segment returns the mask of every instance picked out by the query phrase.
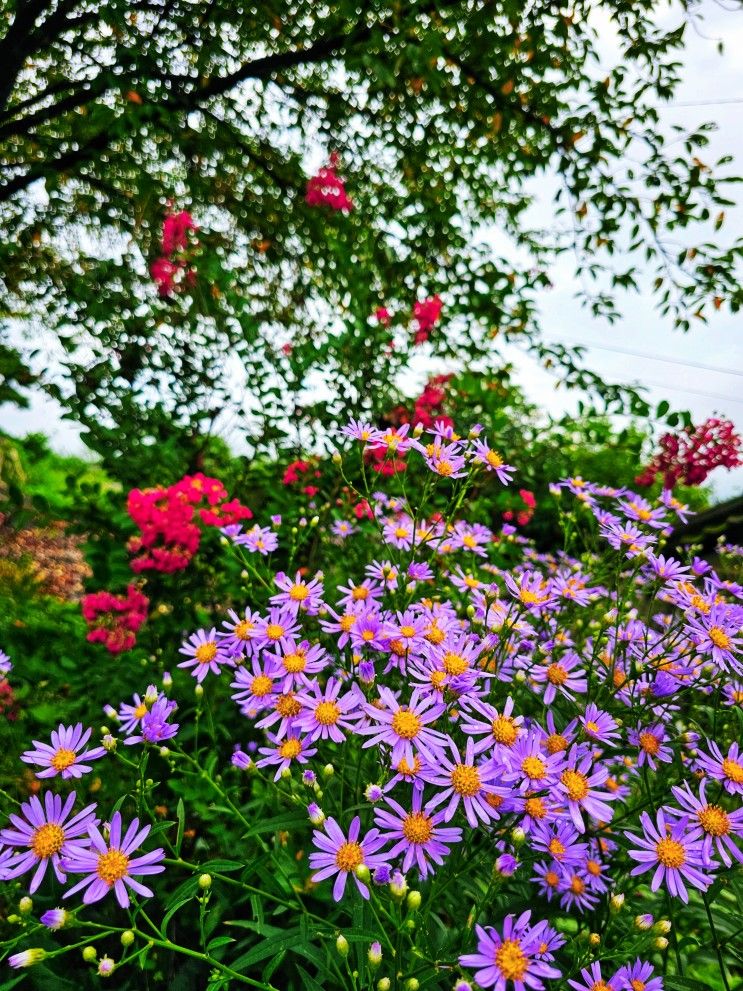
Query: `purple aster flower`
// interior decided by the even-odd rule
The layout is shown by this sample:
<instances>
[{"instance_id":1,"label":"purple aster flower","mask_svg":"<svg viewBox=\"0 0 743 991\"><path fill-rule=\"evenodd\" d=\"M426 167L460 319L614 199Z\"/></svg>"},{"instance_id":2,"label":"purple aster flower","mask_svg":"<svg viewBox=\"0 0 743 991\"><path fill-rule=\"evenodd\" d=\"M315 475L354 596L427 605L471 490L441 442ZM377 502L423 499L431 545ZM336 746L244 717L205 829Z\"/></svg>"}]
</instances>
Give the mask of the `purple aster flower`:
<instances>
[{"instance_id":1,"label":"purple aster flower","mask_svg":"<svg viewBox=\"0 0 743 991\"><path fill-rule=\"evenodd\" d=\"M161 862L166 857L162 847L137 857L131 857L150 833L151 828L148 824L141 828L138 818L134 818L123 836L122 817L118 811L112 815L107 841L95 825L88 826L90 849L75 847L74 852L62 860L62 869L73 874L87 875L64 894L65 899L84 889L83 902L87 904L102 900L112 889L121 908L128 908L130 901L127 888L144 897L152 897L153 892L138 881L137 877L161 873L165 869Z\"/></svg>"},{"instance_id":2,"label":"purple aster flower","mask_svg":"<svg viewBox=\"0 0 743 991\"><path fill-rule=\"evenodd\" d=\"M344 520L335 520L331 526L331 533L342 540L348 539L347 538L358 531L358 528L351 522Z\"/></svg>"},{"instance_id":3,"label":"purple aster flower","mask_svg":"<svg viewBox=\"0 0 743 991\"><path fill-rule=\"evenodd\" d=\"M485 440L475 440L470 449L474 452L474 461L483 465L487 470L495 473L499 480L504 485L508 485L512 480L512 476L515 471L513 467L504 463L503 459L499 453L491 448Z\"/></svg>"},{"instance_id":4,"label":"purple aster flower","mask_svg":"<svg viewBox=\"0 0 743 991\"><path fill-rule=\"evenodd\" d=\"M532 791L540 791L553 786L557 781L564 764L564 759L562 753L549 754L542 751L542 736L537 732L532 730L521 735L510 750L505 751L502 755L506 769L503 780L518 782L519 790L523 792Z\"/></svg>"},{"instance_id":5,"label":"purple aster flower","mask_svg":"<svg viewBox=\"0 0 743 991\"><path fill-rule=\"evenodd\" d=\"M580 835L569 821L563 819L553 824L539 824L534 827L530 837L532 846L535 850L547 853L560 865L579 865L584 859L588 850L587 844L580 841Z\"/></svg>"},{"instance_id":6,"label":"purple aster flower","mask_svg":"<svg viewBox=\"0 0 743 991\"><path fill-rule=\"evenodd\" d=\"M460 519L455 523L451 533L447 535L447 542L437 544L437 550L442 553L458 550L470 551L479 557L487 557L485 547L491 543L494 534L490 529L480 524L470 524Z\"/></svg>"},{"instance_id":7,"label":"purple aster flower","mask_svg":"<svg viewBox=\"0 0 743 991\"><path fill-rule=\"evenodd\" d=\"M358 585L350 580L348 586L337 586L338 591L343 592L343 596L339 599L337 605L353 607L359 604L375 602L381 598L383 593L381 586L370 578L366 578Z\"/></svg>"},{"instance_id":8,"label":"purple aster flower","mask_svg":"<svg viewBox=\"0 0 743 991\"><path fill-rule=\"evenodd\" d=\"M215 627L208 630L202 629L191 635L178 651L189 659L178 664L179 668L187 669L192 668L191 674L196 678L197 682L201 684L209 672L219 676L221 670L220 665L228 661L228 656L225 651L220 650L220 643Z\"/></svg>"},{"instance_id":9,"label":"purple aster flower","mask_svg":"<svg viewBox=\"0 0 743 991\"><path fill-rule=\"evenodd\" d=\"M253 649L253 641L260 618L259 614L246 607L242 615L231 609L228 612L229 619L222 624L226 629L217 633L221 648L226 650L231 657L250 656Z\"/></svg>"},{"instance_id":10,"label":"purple aster flower","mask_svg":"<svg viewBox=\"0 0 743 991\"><path fill-rule=\"evenodd\" d=\"M308 675L316 675L326 668L328 661L328 654L320 644L311 645L306 639L298 643L293 637L287 637L280 643L278 652L266 656L266 674L277 681L277 688L284 692L308 686L310 682Z\"/></svg>"},{"instance_id":11,"label":"purple aster flower","mask_svg":"<svg viewBox=\"0 0 743 991\"><path fill-rule=\"evenodd\" d=\"M500 747L511 748L516 742L522 730L523 716L512 716L514 705L513 699L509 695L501 713L491 704L475 699L468 706L468 710L462 715L461 728L463 733L474 737L483 736L476 743L475 753L479 753L492 749L497 752Z\"/></svg>"},{"instance_id":12,"label":"purple aster flower","mask_svg":"<svg viewBox=\"0 0 743 991\"><path fill-rule=\"evenodd\" d=\"M653 965L638 958L633 964L628 964L621 967L612 978L613 986L617 991L663 991L664 984L662 976L654 976L654 970Z\"/></svg>"},{"instance_id":13,"label":"purple aster flower","mask_svg":"<svg viewBox=\"0 0 743 991\"><path fill-rule=\"evenodd\" d=\"M723 755L719 747L714 741L706 740L710 755L700 750L697 757L697 763L704 772L716 780L721 781L726 791L732 794L743 794L743 754L737 742L731 743L726 756Z\"/></svg>"},{"instance_id":14,"label":"purple aster flower","mask_svg":"<svg viewBox=\"0 0 743 991\"><path fill-rule=\"evenodd\" d=\"M260 748L260 753L266 755L257 762L257 766L260 768L272 765L278 765L273 781L278 781L283 772L290 770L294 763L305 764L310 757L317 753L316 748L310 746L308 741L301 739L298 734L290 732L283 741L275 736L268 734L269 741L273 743L274 747Z\"/></svg>"},{"instance_id":15,"label":"purple aster flower","mask_svg":"<svg viewBox=\"0 0 743 991\"><path fill-rule=\"evenodd\" d=\"M84 762L98 759L106 754L104 747L98 747L88 750L84 749L92 733L91 729L83 730L82 724L78 723L74 726L66 727L62 724L51 735L51 745L36 740L32 741L37 749L24 752L20 757L23 762L45 768L36 772L36 777L42 779L61 775L63 779L78 778L92 770L91 766Z\"/></svg>"},{"instance_id":16,"label":"purple aster flower","mask_svg":"<svg viewBox=\"0 0 743 991\"><path fill-rule=\"evenodd\" d=\"M633 876L655 869L650 889L655 892L664 881L671 894L688 903L688 896L685 881L704 892L713 880L702 871L709 870L704 854L704 841L698 838L698 831L690 835L687 829L688 818L682 818L672 825L667 824L663 810L658 810L655 825L646 811L640 817L644 833L643 838L630 833L626 834L628 839L639 844L639 848L628 849L629 856L639 864L630 872Z\"/></svg>"},{"instance_id":17,"label":"purple aster flower","mask_svg":"<svg viewBox=\"0 0 743 991\"><path fill-rule=\"evenodd\" d=\"M461 452L461 448L459 444L454 443L446 445L434 443L427 448L425 460L426 464L432 472L441 476L455 479L466 476L467 472L465 459Z\"/></svg>"},{"instance_id":18,"label":"purple aster flower","mask_svg":"<svg viewBox=\"0 0 743 991\"><path fill-rule=\"evenodd\" d=\"M689 572L688 566L684 566L677 560L671 557L666 557L649 552L646 557L647 567L644 571L649 574L653 574L664 582L669 583L683 579Z\"/></svg>"},{"instance_id":19,"label":"purple aster flower","mask_svg":"<svg viewBox=\"0 0 743 991\"><path fill-rule=\"evenodd\" d=\"M628 739L631 744L639 748L638 767L646 763L653 771L657 770L656 760L666 763L671 763L673 759L673 752L665 743L665 729L660 723L652 726L644 727L640 726L628 733Z\"/></svg>"},{"instance_id":20,"label":"purple aster flower","mask_svg":"<svg viewBox=\"0 0 743 991\"><path fill-rule=\"evenodd\" d=\"M712 606L708 613L689 618L685 630L695 644L697 651L710 655L712 662L723 671L730 671L737 674L743 673L743 662L740 655L743 650L743 639L740 635L741 623L741 609L720 603Z\"/></svg>"},{"instance_id":21,"label":"purple aster flower","mask_svg":"<svg viewBox=\"0 0 743 991\"><path fill-rule=\"evenodd\" d=\"M563 875L562 867L557 862L553 861L548 863L542 862L538 862L534 864L535 875L530 880L538 886L541 895L549 901L557 894Z\"/></svg>"},{"instance_id":22,"label":"purple aster flower","mask_svg":"<svg viewBox=\"0 0 743 991\"><path fill-rule=\"evenodd\" d=\"M283 607L296 615L301 611L309 615L316 615L323 603L323 584L317 576L308 582L303 579L301 574L298 570L294 579L281 572L276 573L274 581L281 591L271 597L270 601L273 605Z\"/></svg>"},{"instance_id":23,"label":"purple aster flower","mask_svg":"<svg viewBox=\"0 0 743 991\"><path fill-rule=\"evenodd\" d=\"M387 866L388 856L378 853L385 844L387 839L381 837L377 828L370 829L364 837L360 838L361 820L357 816L351 821L347 839L334 818L327 818L323 824L323 830L314 830L313 841L319 852L312 852L309 859L310 867L314 872L312 879L316 883L337 874L333 889L333 897L336 902L342 900L349 874L353 874L353 879L359 892L365 900L369 898L369 888L356 874L357 869L363 865L371 871Z\"/></svg>"},{"instance_id":24,"label":"purple aster flower","mask_svg":"<svg viewBox=\"0 0 743 991\"><path fill-rule=\"evenodd\" d=\"M168 699L165 695L161 695L142 718L139 728L139 735L128 736L124 741L125 746L143 742L157 744L176 737L180 725L168 722L171 715L177 710L178 706L176 702Z\"/></svg>"},{"instance_id":25,"label":"purple aster flower","mask_svg":"<svg viewBox=\"0 0 743 991\"><path fill-rule=\"evenodd\" d=\"M72 913L59 907L54 909L48 910L41 915L40 921L44 926L53 931L59 931L71 922L74 919Z\"/></svg>"},{"instance_id":26,"label":"purple aster flower","mask_svg":"<svg viewBox=\"0 0 743 991\"><path fill-rule=\"evenodd\" d=\"M630 558L642 553L652 544L656 542L654 537L643 533L634 525L627 523L610 523L600 527L601 534L614 549L625 551L626 556Z\"/></svg>"},{"instance_id":27,"label":"purple aster flower","mask_svg":"<svg viewBox=\"0 0 743 991\"><path fill-rule=\"evenodd\" d=\"M613 809L606 803L615 799L615 795L607 791L598 790L607 780L609 776L608 768L601 764L594 765L592 754L584 754L575 743L570 749L567 759L567 766L562 770L557 788L566 795L569 814L577 830L582 834L585 830L582 813L585 812L598 821L608 823L613 817Z\"/></svg>"},{"instance_id":28,"label":"purple aster flower","mask_svg":"<svg viewBox=\"0 0 743 991\"><path fill-rule=\"evenodd\" d=\"M408 578L412 581L430 581L434 579L434 574L429 565L424 562L412 562L407 569Z\"/></svg>"},{"instance_id":29,"label":"purple aster flower","mask_svg":"<svg viewBox=\"0 0 743 991\"><path fill-rule=\"evenodd\" d=\"M550 582L539 571L525 571L518 575L506 573L504 579L507 589L513 597L530 610L538 610L553 604L554 600L554 593Z\"/></svg>"},{"instance_id":30,"label":"purple aster flower","mask_svg":"<svg viewBox=\"0 0 743 991\"><path fill-rule=\"evenodd\" d=\"M69 854L71 841L81 846L80 837L87 837L81 844L86 845L89 825L98 823L95 813L96 805L92 804L70 817L76 798L74 790L65 799L46 791L43 805L38 797L34 795L20 807L21 816L11 813L9 818L14 828L9 827L0 831L0 841L11 847L24 848L23 852L15 854L11 861L4 865L5 880L14 878L35 869L29 888L31 895L37 890L43 879L50 863L59 881L65 883L66 876L61 866L61 858Z\"/></svg>"},{"instance_id":31,"label":"purple aster flower","mask_svg":"<svg viewBox=\"0 0 743 991\"><path fill-rule=\"evenodd\" d=\"M413 520L408 516L404 514L397 518L386 522L383 527L383 539L390 545L402 550L410 550L412 546L414 534L414 527Z\"/></svg>"},{"instance_id":32,"label":"purple aster flower","mask_svg":"<svg viewBox=\"0 0 743 991\"><path fill-rule=\"evenodd\" d=\"M526 988L543 989L543 978L559 978L562 973L544 960L537 958L541 941L541 929L538 925L529 929L530 911L526 911L516 919L514 915L505 916L502 926L502 935L491 927L475 926L478 939L477 952L460 956L459 963L463 967L476 969L475 980L481 988L493 988L497 991L505 991L510 981L516 991L522 991Z\"/></svg>"},{"instance_id":33,"label":"purple aster flower","mask_svg":"<svg viewBox=\"0 0 743 991\"><path fill-rule=\"evenodd\" d=\"M10 672L13 666L11 661L9 655L2 650L0 650L0 679L5 678Z\"/></svg>"},{"instance_id":34,"label":"purple aster flower","mask_svg":"<svg viewBox=\"0 0 743 991\"><path fill-rule=\"evenodd\" d=\"M339 695L343 684L331 676L323 689L316 681L311 683L309 692L299 692L296 699L303 705L303 713L298 717L297 726L300 732L307 734L307 739L312 742L321 739L330 739L337 743L341 743L347 738L343 730L349 731L353 729L359 697L355 692L349 692L343 696Z\"/></svg>"},{"instance_id":35,"label":"purple aster flower","mask_svg":"<svg viewBox=\"0 0 743 991\"><path fill-rule=\"evenodd\" d=\"M666 525L666 515L665 508L658 507L653 509L652 504L635 493L630 493L628 499L617 501L628 519L641 523L654 529L663 529Z\"/></svg>"},{"instance_id":36,"label":"purple aster flower","mask_svg":"<svg viewBox=\"0 0 743 991\"><path fill-rule=\"evenodd\" d=\"M664 489L658 500L667 508L674 512L681 523L687 523L689 515L697 515L694 511L690 510L688 506L682 503L672 495L672 490Z\"/></svg>"},{"instance_id":37,"label":"purple aster flower","mask_svg":"<svg viewBox=\"0 0 743 991\"><path fill-rule=\"evenodd\" d=\"M619 738L619 731L617 722L607 713L598 709L594 703L590 703L586 708L584 715L579 718L586 736L597 742L615 746Z\"/></svg>"},{"instance_id":38,"label":"purple aster flower","mask_svg":"<svg viewBox=\"0 0 743 991\"><path fill-rule=\"evenodd\" d=\"M582 694L586 692L588 684L584 671L579 666L581 662L577 654L571 651L566 653L559 659L536 666L530 672L531 679L537 683L546 685L543 697L545 705L551 705L558 693L571 700L575 699L575 693Z\"/></svg>"},{"instance_id":39,"label":"purple aster flower","mask_svg":"<svg viewBox=\"0 0 743 991\"><path fill-rule=\"evenodd\" d=\"M362 442L366 444L377 438L381 431L366 422L361 420L356 420L352 418L347 425L341 428L341 433L345 436Z\"/></svg>"},{"instance_id":40,"label":"purple aster flower","mask_svg":"<svg viewBox=\"0 0 743 991\"><path fill-rule=\"evenodd\" d=\"M254 643L256 649L260 649L277 646L284 647L295 638L300 631L300 626L294 613L288 610L276 607L271 607L268 616L260 619L257 625Z\"/></svg>"},{"instance_id":41,"label":"purple aster flower","mask_svg":"<svg viewBox=\"0 0 743 991\"><path fill-rule=\"evenodd\" d=\"M496 785L494 782L502 777L501 769L492 761L476 764L474 740L470 737L467 741L464 761L454 741L450 741L449 746L453 755L453 759L443 752L437 754L436 771L426 779L432 784L443 789L427 804L427 809L435 808L448 800L444 813L444 821L449 822L454 816L461 801L469 825L475 830L481 822L486 823L499 817L499 812L488 802L488 796L496 795L506 799L511 793L511 788Z\"/></svg>"},{"instance_id":42,"label":"purple aster flower","mask_svg":"<svg viewBox=\"0 0 743 991\"><path fill-rule=\"evenodd\" d=\"M253 657L251 661L240 667L235 671L235 678L230 687L236 690L231 697L239 704L242 713L252 717L275 702L278 691L278 686L274 679L274 672L269 673L266 669L271 662L269 658L261 662L257 657Z\"/></svg>"},{"instance_id":43,"label":"purple aster flower","mask_svg":"<svg viewBox=\"0 0 743 991\"><path fill-rule=\"evenodd\" d=\"M557 891L560 896L560 906L568 910L576 909L581 912L591 911L598 903L598 896L590 890L587 875L583 870L574 867L562 868Z\"/></svg>"},{"instance_id":44,"label":"purple aster flower","mask_svg":"<svg viewBox=\"0 0 743 991\"><path fill-rule=\"evenodd\" d=\"M449 853L451 844L461 842L462 830L457 827L443 827L444 812L433 812L430 804L422 808L422 790L414 789L412 793L412 809L407 811L391 797L385 800L392 811L382 808L375 809L374 822L384 833L384 841L390 840L394 844L387 854L387 859L391 860L403 852L402 871L407 872L414 863L418 866L421 878L425 878L431 870L430 861L440 866Z\"/></svg>"},{"instance_id":45,"label":"purple aster flower","mask_svg":"<svg viewBox=\"0 0 743 991\"><path fill-rule=\"evenodd\" d=\"M413 766L415 756L418 751L428 760L435 763L432 752L437 752L446 741L444 734L429 728L428 724L436 721L445 712L445 706L432 696L424 696L415 688L407 705L400 704L389 688L380 686L379 695L382 707L366 703L362 707L375 725L357 728L358 734L371 736L362 746L367 748L384 742L392 747L391 762L396 766L403 757L409 766Z\"/></svg>"},{"instance_id":46,"label":"purple aster flower","mask_svg":"<svg viewBox=\"0 0 743 991\"><path fill-rule=\"evenodd\" d=\"M158 696L158 690L151 684L143 697L135 693L131 704L121 702L118 713L113 715L119 720L121 731L126 733L131 732L139 725L142 719Z\"/></svg>"},{"instance_id":47,"label":"purple aster flower","mask_svg":"<svg viewBox=\"0 0 743 991\"><path fill-rule=\"evenodd\" d=\"M236 545L244 547L251 553L259 553L264 557L278 548L278 535L268 527L261 527L256 524L247 531L234 537L233 540Z\"/></svg>"},{"instance_id":48,"label":"purple aster flower","mask_svg":"<svg viewBox=\"0 0 743 991\"><path fill-rule=\"evenodd\" d=\"M583 968L580 975L581 981L570 979L567 982L577 991L617 991L615 984L616 975L609 980L603 980L602 975L601 963L597 961L591 964L589 968Z\"/></svg>"}]
</instances>

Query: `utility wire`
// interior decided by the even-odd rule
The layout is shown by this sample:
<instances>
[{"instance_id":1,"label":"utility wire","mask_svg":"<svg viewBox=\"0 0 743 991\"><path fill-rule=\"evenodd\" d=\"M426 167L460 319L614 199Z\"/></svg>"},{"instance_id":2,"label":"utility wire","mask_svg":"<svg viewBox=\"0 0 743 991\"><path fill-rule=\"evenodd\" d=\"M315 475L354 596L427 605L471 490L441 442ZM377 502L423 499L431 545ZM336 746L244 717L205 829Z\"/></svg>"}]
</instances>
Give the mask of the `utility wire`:
<instances>
[{"instance_id":1,"label":"utility wire","mask_svg":"<svg viewBox=\"0 0 743 991\"><path fill-rule=\"evenodd\" d=\"M690 388L683 386L674 386L666 383L662 383L647 380L637 384L636 388L648 386L661 389L685 393L713 399L719 402L731 402L736 404L743 405L743 396L734 397L707 392Z\"/></svg>"},{"instance_id":2,"label":"utility wire","mask_svg":"<svg viewBox=\"0 0 743 991\"><path fill-rule=\"evenodd\" d=\"M554 341L550 342L548 338L544 338L546 342L560 344L567 346L576 346L584 348L601 350L623 354L630 356L700 369L730 375L743 377L743 371L718 366L672 358L657 354L646 352L641 352L621 347L599 344L586 341L574 341L570 342Z\"/></svg>"}]
</instances>

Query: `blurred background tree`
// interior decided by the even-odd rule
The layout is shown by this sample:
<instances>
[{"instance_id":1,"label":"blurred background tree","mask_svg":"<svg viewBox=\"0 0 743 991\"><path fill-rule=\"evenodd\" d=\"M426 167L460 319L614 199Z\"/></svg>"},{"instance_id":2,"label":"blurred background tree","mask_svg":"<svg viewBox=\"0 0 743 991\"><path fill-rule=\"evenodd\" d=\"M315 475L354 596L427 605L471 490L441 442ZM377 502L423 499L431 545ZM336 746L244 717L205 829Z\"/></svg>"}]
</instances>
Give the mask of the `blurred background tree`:
<instances>
[{"instance_id":1,"label":"blurred background tree","mask_svg":"<svg viewBox=\"0 0 743 991\"><path fill-rule=\"evenodd\" d=\"M352 411L383 412L392 378L408 363L414 345L413 302L440 293L445 311L422 351L479 367L497 366L494 338L523 340L571 384L588 390L610 410L648 411L641 398L582 369L578 350L541 342L534 293L549 284L550 262L571 252L590 312L614 319L618 292L636 288L640 272L652 271L659 309L683 329L715 308L739 309L742 291L736 276L742 242L710 243L708 230L722 225L731 179L705 163L706 128L665 141L655 107L677 88L685 32L698 14L698 4L678 2L674 29L659 28L659 2L581 0L574 3L404 2L236 2L232 0L109 0L1 0L6 33L0 44L0 220L6 233L0 244L0 306L8 328L27 345L0 350L0 373L15 393L30 374L21 361L45 368L41 383L84 428L84 439L114 475L132 484L173 454L182 470L198 468L206 437L228 424L268 451L302 443L321 426ZM159 297L147 269L158 255L162 220L169 207L190 210L199 225L192 261L196 281L166 298ZM354 209L346 213L305 203L306 182L334 151ZM535 178L557 176L554 210L536 230L526 217ZM621 43L621 59L608 68L598 53L598 29L607 18ZM391 325L369 318L381 305L391 313ZM691 245L679 251L668 239L681 235Z\"/></svg>"}]
</instances>

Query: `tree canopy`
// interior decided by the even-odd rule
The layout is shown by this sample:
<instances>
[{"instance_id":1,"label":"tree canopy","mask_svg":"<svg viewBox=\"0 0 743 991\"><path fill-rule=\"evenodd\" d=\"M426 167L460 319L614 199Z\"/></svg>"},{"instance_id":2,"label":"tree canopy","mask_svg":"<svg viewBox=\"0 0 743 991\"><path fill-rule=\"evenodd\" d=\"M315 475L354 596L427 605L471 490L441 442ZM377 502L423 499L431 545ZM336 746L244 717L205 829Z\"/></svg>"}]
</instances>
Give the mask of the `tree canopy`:
<instances>
[{"instance_id":1,"label":"tree canopy","mask_svg":"<svg viewBox=\"0 0 743 991\"><path fill-rule=\"evenodd\" d=\"M579 352L540 340L536 294L548 285L551 262L570 252L589 312L616 320L619 296L651 273L659 311L683 330L722 306L737 312L743 293L736 278L743 242L718 243L734 177L704 156L710 127L666 137L656 108L676 91L686 33L697 5L677 2L662 22L656 0L549 2L310 2L219 0L24 0L1 0L5 33L0 43L0 215L6 234L0 246L0 304L7 323L31 334L28 360L51 339L60 346L43 384L87 430L86 441L112 463L122 455L111 434L124 430L132 451L178 433L193 460L201 440L226 415L267 444L293 443L312 422L389 403L389 383L416 346L411 327L414 302L440 295L443 313L424 349L474 365L492 360L497 338L523 341L547 364L560 364L567 382L596 391L609 406L643 410L638 396L602 382L581 367ZM179 292L160 297L150 275L167 210L189 210L200 228L188 251L195 278ZM305 202L306 181L334 152L353 210L337 211ZM9 396L30 377L8 341L0 349L0 370ZM537 186L554 192L552 210L535 225L529 211ZM619 55L610 66L601 38L615 34ZM390 312L391 326L372 317L379 306Z\"/></svg>"}]
</instances>

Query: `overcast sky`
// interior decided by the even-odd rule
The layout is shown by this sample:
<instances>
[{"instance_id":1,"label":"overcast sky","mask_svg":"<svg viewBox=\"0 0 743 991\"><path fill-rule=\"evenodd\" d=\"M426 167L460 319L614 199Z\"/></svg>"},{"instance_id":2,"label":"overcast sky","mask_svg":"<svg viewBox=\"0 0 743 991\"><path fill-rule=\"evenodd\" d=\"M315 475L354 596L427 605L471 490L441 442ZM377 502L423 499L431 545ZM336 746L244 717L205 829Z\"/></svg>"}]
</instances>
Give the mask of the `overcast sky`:
<instances>
[{"instance_id":1,"label":"overcast sky","mask_svg":"<svg viewBox=\"0 0 743 991\"><path fill-rule=\"evenodd\" d=\"M574 297L576 285L571 260L567 257L550 272L555 289L544 295L542 309L545 338L567 344L594 344L584 363L613 382L630 382L649 386L648 398L655 403L667 398L673 407L691 410L696 423L715 413L725 414L743 430L743 318L724 312L716 313L707 326L701 325L687 335L674 331L658 314L649 291L623 298L623 319L612 327L582 311ZM689 31L683 82L671 106L662 107L663 121L690 127L711 119L718 124L706 157L709 162L724 154L734 154L737 163L729 168L743 173L743 13L724 9L712 0L702 3L706 18L703 36ZM86 452L74 424L61 419L60 410L52 401L36 395L27 411L8 406L0 407L0 418L3 428L16 435L40 430L51 436L54 448L65 453ZM513 346L503 352L517 367L515 378L531 400L555 413L574 410L578 396L555 390L555 380ZM733 472L718 471L711 477L716 498L727 498L743 492L743 468ZM727 211L727 236L743 234L743 207ZM699 369L697 364L720 366L730 372ZM632 351L633 356L602 349L598 346ZM607 54L612 52L612 40L608 31L605 38ZM718 55L717 39L723 39L725 52ZM666 361L639 357L650 354L663 357Z\"/></svg>"}]
</instances>

